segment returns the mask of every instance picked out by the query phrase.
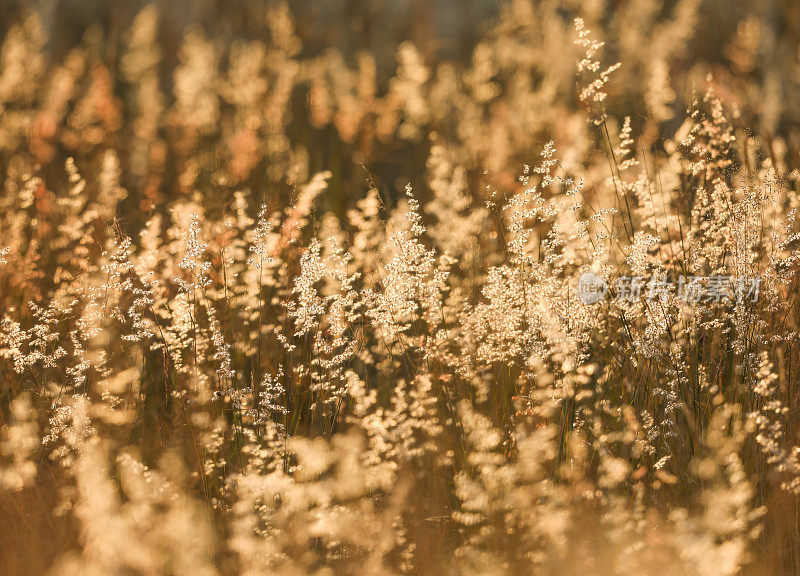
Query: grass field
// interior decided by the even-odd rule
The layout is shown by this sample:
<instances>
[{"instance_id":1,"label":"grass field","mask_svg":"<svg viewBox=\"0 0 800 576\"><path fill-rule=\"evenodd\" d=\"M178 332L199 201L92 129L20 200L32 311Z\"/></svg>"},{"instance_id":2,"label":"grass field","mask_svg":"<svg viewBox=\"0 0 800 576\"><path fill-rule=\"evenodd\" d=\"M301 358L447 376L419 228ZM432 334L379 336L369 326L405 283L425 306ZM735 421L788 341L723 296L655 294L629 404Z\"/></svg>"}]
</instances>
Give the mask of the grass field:
<instances>
[{"instance_id":1,"label":"grass field","mask_svg":"<svg viewBox=\"0 0 800 576\"><path fill-rule=\"evenodd\" d=\"M800 573L800 301L800 6L789 0L511 0L507 2L200 2L193 4L52 1L30 4L9 0L0 14L0 574L69 576L522 575L792 576Z\"/></svg>"}]
</instances>

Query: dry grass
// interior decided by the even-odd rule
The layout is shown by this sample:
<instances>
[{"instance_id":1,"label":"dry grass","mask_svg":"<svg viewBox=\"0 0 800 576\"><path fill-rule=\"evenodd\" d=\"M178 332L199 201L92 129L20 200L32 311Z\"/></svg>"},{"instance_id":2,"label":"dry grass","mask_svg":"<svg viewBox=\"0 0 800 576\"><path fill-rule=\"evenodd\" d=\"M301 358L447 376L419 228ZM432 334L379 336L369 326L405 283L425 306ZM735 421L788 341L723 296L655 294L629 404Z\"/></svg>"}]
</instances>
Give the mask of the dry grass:
<instances>
[{"instance_id":1,"label":"dry grass","mask_svg":"<svg viewBox=\"0 0 800 576\"><path fill-rule=\"evenodd\" d=\"M790 3L743 2L728 10L714 0L592 2L510 1L464 61L437 56L436 45L397 41L397 67L389 70L376 53L296 25L289 7L278 3L248 11L247 33L221 25L187 28L176 51L158 9L147 6L122 34L94 25L68 51L50 47L40 13L22 10L7 21L0 54L0 573L14 575L510 574L793 575L800 569L797 496L800 492L798 275L800 126L796 8ZM675 293L622 300L621 277L680 279L725 277L761 279L758 298L688 301ZM586 272L614 286L605 299L587 305L575 290ZM308 49L327 37L326 50Z\"/></svg>"}]
</instances>

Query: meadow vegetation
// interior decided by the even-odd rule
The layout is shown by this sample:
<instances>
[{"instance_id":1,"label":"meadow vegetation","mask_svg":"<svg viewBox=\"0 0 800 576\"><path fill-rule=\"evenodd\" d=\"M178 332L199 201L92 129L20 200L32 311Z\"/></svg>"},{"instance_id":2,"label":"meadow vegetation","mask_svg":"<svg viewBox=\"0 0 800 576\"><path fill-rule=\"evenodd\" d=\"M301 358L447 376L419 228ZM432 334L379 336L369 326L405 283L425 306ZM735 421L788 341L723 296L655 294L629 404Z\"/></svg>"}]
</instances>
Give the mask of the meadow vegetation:
<instances>
[{"instance_id":1,"label":"meadow vegetation","mask_svg":"<svg viewBox=\"0 0 800 576\"><path fill-rule=\"evenodd\" d=\"M366 45L335 42L311 50L290 5L271 2L247 14L249 33L191 25L169 44L160 8L147 5L122 32L90 25L75 44L56 50L39 11L21 8L3 24L0 52L0 566L2 574L189 576L331 575L793 575L799 572L800 393L800 196L800 15L794 2L509 0L463 59L442 57L432 45L400 39L390 67ZM759 278L759 297L686 300L673 292L585 303L576 292L580 275L591 272L613 287L620 278Z\"/></svg>"}]
</instances>

